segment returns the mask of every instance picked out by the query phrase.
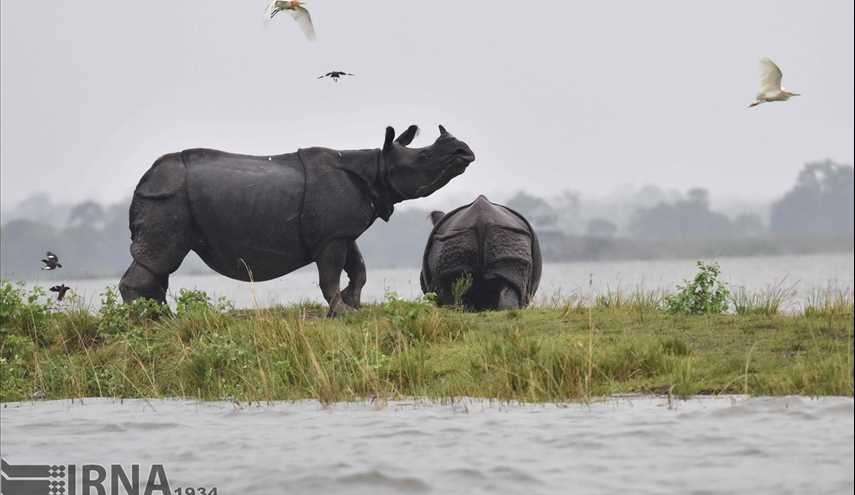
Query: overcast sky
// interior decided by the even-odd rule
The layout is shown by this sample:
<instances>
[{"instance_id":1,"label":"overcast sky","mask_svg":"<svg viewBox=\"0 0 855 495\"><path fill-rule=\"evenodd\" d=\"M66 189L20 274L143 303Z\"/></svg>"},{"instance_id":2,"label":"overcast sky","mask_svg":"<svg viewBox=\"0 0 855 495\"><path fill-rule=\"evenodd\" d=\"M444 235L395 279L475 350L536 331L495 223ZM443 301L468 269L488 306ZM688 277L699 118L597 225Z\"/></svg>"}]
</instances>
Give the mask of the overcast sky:
<instances>
[{"instance_id":1,"label":"overcast sky","mask_svg":"<svg viewBox=\"0 0 855 495\"><path fill-rule=\"evenodd\" d=\"M315 145L344 149L381 146L386 124L402 130L412 122L423 126L417 147L433 142L439 122L470 145L478 158L466 173L417 206L453 206L482 192L499 200L520 187L544 196L572 188L589 197L609 194L622 185L652 183L669 188L709 187L714 197L773 198L791 186L803 162L826 158L853 163L853 1L626 1L580 2L341 0L310 0L319 41L309 44L287 13L268 24L262 20L266 0L149 0L141 3L118 0L2 0L1 153L2 204L8 206L37 191L46 191L58 201L115 201L129 195L141 175L159 155L195 146L254 154L281 153ZM746 110L758 89L758 58L769 55L784 71L784 86L805 96ZM315 77L334 68L358 74L337 84Z\"/></svg>"}]
</instances>

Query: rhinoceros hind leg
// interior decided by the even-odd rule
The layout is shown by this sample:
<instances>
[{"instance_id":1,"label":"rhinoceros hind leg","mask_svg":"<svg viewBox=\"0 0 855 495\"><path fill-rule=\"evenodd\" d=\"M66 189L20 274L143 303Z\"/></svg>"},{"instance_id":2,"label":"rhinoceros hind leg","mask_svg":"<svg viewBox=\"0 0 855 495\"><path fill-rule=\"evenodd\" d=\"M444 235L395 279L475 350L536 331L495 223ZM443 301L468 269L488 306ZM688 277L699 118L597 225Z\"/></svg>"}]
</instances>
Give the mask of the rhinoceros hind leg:
<instances>
[{"instance_id":1,"label":"rhinoceros hind leg","mask_svg":"<svg viewBox=\"0 0 855 495\"><path fill-rule=\"evenodd\" d=\"M361 292L367 280L366 269L364 260L355 241L351 241L348 250L344 270L347 273L349 280L347 287L341 293L342 300L348 305L354 308L360 307L361 303Z\"/></svg>"},{"instance_id":2,"label":"rhinoceros hind leg","mask_svg":"<svg viewBox=\"0 0 855 495\"><path fill-rule=\"evenodd\" d=\"M134 260L123 276L119 284L119 290L125 303L129 303L138 298L146 298L155 300L161 303L166 303L166 293L168 286L168 275L156 275Z\"/></svg>"},{"instance_id":3,"label":"rhinoceros hind leg","mask_svg":"<svg viewBox=\"0 0 855 495\"><path fill-rule=\"evenodd\" d=\"M517 290L507 285L506 285L499 290L496 310L503 310L518 309L522 307L522 303L519 294Z\"/></svg>"},{"instance_id":4,"label":"rhinoceros hind leg","mask_svg":"<svg viewBox=\"0 0 855 495\"><path fill-rule=\"evenodd\" d=\"M327 317L335 317L347 312L354 311L354 308L344 301L340 289L340 283L341 273L345 266L350 245L353 241L346 239L335 239L326 245L320 252L316 260L319 276L319 284L323 294L330 307Z\"/></svg>"},{"instance_id":5,"label":"rhinoceros hind leg","mask_svg":"<svg viewBox=\"0 0 855 495\"><path fill-rule=\"evenodd\" d=\"M464 299L466 306L477 311L490 310L499 310L518 309L522 307L522 301L518 290L511 284L505 280L498 277L486 279L478 276Z\"/></svg>"}]
</instances>

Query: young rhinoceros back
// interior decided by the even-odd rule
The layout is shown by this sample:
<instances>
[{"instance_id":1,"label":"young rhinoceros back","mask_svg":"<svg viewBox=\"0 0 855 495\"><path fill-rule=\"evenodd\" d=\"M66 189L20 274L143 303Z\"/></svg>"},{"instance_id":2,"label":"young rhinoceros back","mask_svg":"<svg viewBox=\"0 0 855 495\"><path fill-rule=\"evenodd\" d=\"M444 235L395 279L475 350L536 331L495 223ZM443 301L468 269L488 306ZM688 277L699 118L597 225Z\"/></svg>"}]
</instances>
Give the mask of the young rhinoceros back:
<instances>
[{"instance_id":1,"label":"young rhinoceros back","mask_svg":"<svg viewBox=\"0 0 855 495\"><path fill-rule=\"evenodd\" d=\"M510 208L492 203L483 196L479 196L474 202L456 209L447 214L434 217L435 225L429 237L424 253L421 280L423 292L436 292L440 303L445 305L459 303L474 309L506 309L528 305L535 293L540 279L542 261L537 237L526 219ZM468 274L472 276L472 282L462 301L454 301L454 283Z\"/></svg>"}]
</instances>

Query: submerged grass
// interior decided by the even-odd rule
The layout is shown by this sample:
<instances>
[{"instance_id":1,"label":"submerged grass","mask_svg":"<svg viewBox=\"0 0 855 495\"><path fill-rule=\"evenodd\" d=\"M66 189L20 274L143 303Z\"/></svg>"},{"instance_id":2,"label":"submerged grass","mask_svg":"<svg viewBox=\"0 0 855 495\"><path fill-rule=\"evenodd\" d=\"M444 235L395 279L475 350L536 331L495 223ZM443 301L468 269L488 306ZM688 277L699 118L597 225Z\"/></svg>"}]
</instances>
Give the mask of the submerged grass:
<instances>
[{"instance_id":1,"label":"submerged grass","mask_svg":"<svg viewBox=\"0 0 855 495\"><path fill-rule=\"evenodd\" d=\"M852 298L844 292L815 293L805 305L804 314L780 315L774 303L751 303L764 309L712 315L672 315L660 310L664 294L638 291L629 295L608 293L587 304L581 299L558 301L551 307L501 312L471 313L436 307L426 300L406 301L390 295L385 304L371 305L337 320L326 319L324 308L314 303L255 310L234 310L225 302L213 303L197 293L181 294L175 317L145 304L124 306L108 300L97 314L73 304L60 311L47 309L32 299L6 297L0 303L0 401L100 396L123 397L187 397L249 401L313 398L327 401L414 396L437 398L468 396L527 401L555 401L631 392L684 394L713 393L848 395L853 391L852 337L853 327Z\"/></svg>"}]
</instances>

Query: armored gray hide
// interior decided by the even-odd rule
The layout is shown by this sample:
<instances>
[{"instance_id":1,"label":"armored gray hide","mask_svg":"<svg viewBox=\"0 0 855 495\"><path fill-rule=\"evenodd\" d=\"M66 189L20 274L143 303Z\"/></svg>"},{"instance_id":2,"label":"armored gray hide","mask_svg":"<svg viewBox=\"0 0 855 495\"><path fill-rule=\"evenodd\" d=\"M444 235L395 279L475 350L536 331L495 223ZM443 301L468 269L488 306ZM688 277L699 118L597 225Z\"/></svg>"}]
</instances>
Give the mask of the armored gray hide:
<instances>
[{"instance_id":1,"label":"armored gray hide","mask_svg":"<svg viewBox=\"0 0 855 495\"><path fill-rule=\"evenodd\" d=\"M542 259L536 234L526 219L515 211L505 206L492 203L482 195L470 204L462 206L446 214L435 212L431 215L434 225L424 251L421 278L422 291L437 293L439 304L448 305L456 303L452 289L456 281L470 274L473 282L460 301L465 307L478 310L522 308L530 303L537 289L541 277Z\"/></svg>"},{"instance_id":2,"label":"armored gray hide","mask_svg":"<svg viewBox=\"0 0 855 495\"><path fill-rule=\"evenodd\" d=\"M161 156L144 175L136 188L129 213L133 262L120 281L120 290L126 303L142 296L164 302L170 274L178 268L188 252L193 249L214 271L237 280L271 280L315 261L318 267L319 284L333 316L359 306L361 290L366 280L365 265L355 241L378 217L388 221L396 202L427 196L464 171L475 158L470 148L440 126L440 135L432 145L421 148L408 148L418 129L412 125L396 139L393 128L387 128L383 149L337 151L325 148L311 148L275 156L249 156L208 149L193 149ZM341 271L347 272L350 284L343 290L339 290Z\"/></svg>"}]
</instances>

